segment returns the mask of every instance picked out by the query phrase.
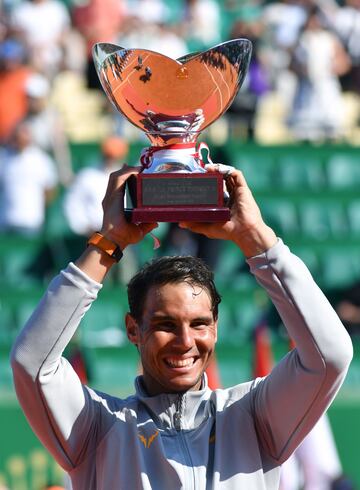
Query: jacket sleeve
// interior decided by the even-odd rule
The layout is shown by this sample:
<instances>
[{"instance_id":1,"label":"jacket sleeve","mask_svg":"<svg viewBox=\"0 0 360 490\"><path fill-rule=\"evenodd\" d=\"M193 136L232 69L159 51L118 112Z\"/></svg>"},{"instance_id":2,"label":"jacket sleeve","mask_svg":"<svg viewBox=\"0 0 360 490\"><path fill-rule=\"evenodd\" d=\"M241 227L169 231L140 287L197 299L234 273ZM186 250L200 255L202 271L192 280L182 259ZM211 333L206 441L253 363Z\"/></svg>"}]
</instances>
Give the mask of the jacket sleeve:
<instances>
[{"instance_id":1,"label":"jacket sleeve","mask_svg":"<svg viewBox=\"0 0 360 490\"><path fill-rule=\"evenodd\" d=\"M252 392L252 402L259 438L266 453L280 463L287 459L329 406L341 386L352 358L353 352L351 340L340 320L324 295L314 281L304 263L296 256L279 240L277 244L265 253L247 260L251 271L261 285L265 288L281 317L290 337L294 340L296 348L277 364L267 377L255 380Z\"/></svg>"},{"instance_id":2,"label":"jacket sleeve","mask_svg":"<svg viewBox=\"0 0 360 490\"><path fill-rule=\"evenodd\" d=\"M61 355L79 325L81 319L96 297L101 285L90 279L79 269L74 264L70 264L67 269L54 278L38 306L17 338L11 353L11 361L16 392L20 403L27 418L35 433L62 466L69 471L76 465L85 447L100 404L94 403L89 390L81 385L80 381L68 361Z\"/></svg>"}]
</instances>

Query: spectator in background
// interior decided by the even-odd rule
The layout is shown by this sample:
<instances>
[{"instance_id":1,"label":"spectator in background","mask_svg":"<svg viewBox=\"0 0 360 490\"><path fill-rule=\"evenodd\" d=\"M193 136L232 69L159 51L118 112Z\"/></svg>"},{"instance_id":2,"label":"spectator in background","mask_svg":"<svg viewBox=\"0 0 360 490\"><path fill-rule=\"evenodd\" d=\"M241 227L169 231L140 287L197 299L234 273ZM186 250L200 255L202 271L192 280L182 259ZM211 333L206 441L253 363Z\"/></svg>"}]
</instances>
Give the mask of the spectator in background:
<instances>
[{"instance_id":1,"label":"spectator in background","mask_svg":"<svg viewBox=\"0 0 360 490\"><path fill-rule=\"evenodd\" d=\"M194 45L194 49L202 49L209 48L221 41L221 12L218 2L214 0L185 0L185 6L183 26L183 35L190 45Z\"/></svg>"},{"instance_id":2,"label":"spectator in background","mask_svg":"<svg viewBox=\"0 0 360 490\"><path fill-rule=\"evenodd\" d=\"M62 46L63 40L67 33L70 25L70 18L64 3L58 0L27 0L15 6L12 12L10 23L13 33L23 40L29 50L32 65L38 70L52 76L56 75L62 60Z\"/></svg>"},{"instance_id":3,"label":"spectator in background","mask_svg":"<svg viewBox=\"0 0 360 490\"><path fill-rule=\"evenodd\" d=\"M25 55L25 50L22 44L18 41L14 39L5 39L0 45L0 144L6 144L15 127L26 114L28 107L28 103L25 91L25 84L31 72L30 68L24 63Z\"/></svg>"},{"instance_id":4,"label":"spectator in background","mask_svg":"<svg viewBox=\"0 0 360 490\"><path fill-rule=\"evenodd\" d=\"M115 43L118 35L122 28L124 20L126 16L125 0L90 0L83 4L73 6L72 11L72 16L74 25L85 39L87 60L86 69L87 84L89 88L100 88L99 80L95 68L92 57L92 47L97 42Z\"/></svg>"},{"instance_id":5,"label":"spectator in background","mask_svg":"<svg viewBox=\"0 0 360 490\"><path fill-rule=\"evenodd\" d=\"M144 23L157 24L166 24L168 17L169 13L169 9L164 0L128 0L128 13L130 17L135 17L141 19Z\"/></svg>"},{"instance_id":6,"label":"spectator in background","mask_svg":"<svg viewBox=\"0 0 360 490\"><path fill-rule=\"evenodd\" d=\"M261 54L260 44L264 26L260 17L247 22L240 20L234 23L230 36L232 39L241 38L247 38L252 42L253 50L248 72L243 84L227 112L230 117L230 122L232 126L242 125L246 133L246 137L253 140L254 135L256 114L259 101L262 96L270 90L270 81L268 73ZM237 134L240 132L233 129L232 134Z\"/></svg>"},{"instance_id":7,"label":"spectator in background","mask_svg":"<svg viewBox=\"0 0 360 490\"><path fill-rule=\"evenodd\" d=\"M336 292L337 299L332 302L335 304L335 308L338 314L351 336L360 336L360 281L356 281L345 289Z\"/></svg>"},{"instance_id":8,"label":"spectator in background","mask_svg":"<svg viewBox=\"0 0 360 490\"><path fill-rule=\"evenodd\" d=\"M283 85L286 84L287 91L286 95L290 100L292 97L292 87L287 87L289 83L293 85L289 79L288 69L290 62L290 51L297 44L301 30L306 22L307 12L304 4L295 0L284 0L282 1L276 1L265 6L262 13L262 20L264 27L262 34L262 40L265 40L266 46L266 53L270 79L275 89L279 91L283 97Z\"/></svg>"},{"instance_id":9,"label":"spectator in background","mask_svg":"<svg viewBox=\"0 0 360 490\"><path fill-rule=\"evenodd\" d=\"M9 0L2 0L0 3L0 42L4 42L3 41L10 37L9 28L9 24L8 20L9 16L9 12L11 5L12 2Z\"/></svg>"},{"instance_id":10,"label":"spectator in background","mask_svg":"<svg viewBox=\"0 0 360 490\"><path fill-rule=\"evenodd\" d=\"M39 74L32 74L27 80L25 86L25 91L28 102L28 112L25 119L31 131L33 142L43 150L50 154L54 159L56 164L60 182L64 185L68 185L72 178L72 174L71 157L68 142L63 127L60 115L49 103L50 85L48 80L43 76Z\"/></svg>"},{"instance_id":11,"label":"spectator in background","mask_svg":"<svg viewBox=\"0 0 360 490\"><path fill-rule=\"evenodd\" d=\"M338 35L351 59L351 69L340 78L343 90L353 92L360 94L360 0L345 0L343 8L338 6L335 2L322 2L323 6L323 10L327 16L328 23Z\"/></svg>"},{"instance_id":12,"label":"spectator in background","mask_svg":"<svg viewBox=\"0 0 360 490\"><path fill-rule=\"evenodd\" d=\"M54 161L41 149L33 143L30 126L22 121L15 129L9 148L2 152L0 166L0 231L19 233L29 236L40 232L45 220L45 211L46 205L54 195L57 182L57 177Z\"/></svg>"},{"instance_id":13,"label":"spectator in background","mask_svg":"<svg viewBox=\"0 0 360 490\"><path fill-rule=\"evenodd\" d=\"M64 211L70 227L73 232L78 235L86 236L101 228L103 215L102 202L106 189L110 173L120 167L124 160L128 152L128 145L123 139L116 137L109 137L102 143L101 150L102 156L101 161L98 167L88 167L79 171L75 179L65 195L64 204Z\"/></svg>"},{"instance_id":14,"label":"spectator in background","mask_svg":"<svg viewBox=\"0 0 360 490\"><path fill-rule=\"evenodd\" d=\"M125 30L119 34L118 40L118 44L127 48L142 48L152 50L158 52L175 59L187 54L188 48L186 42L172 29L167 24L168 9L162 0L138 0L129 4L129 19Z\"/></svg>"},{"instance_id":15,"label":"spectator in background","mask_svg":"<svg viewBox=\"0 0 360 490\"><path fill-rule=\"evenodd\" d=\"M302 140L332 139L342 136L342 96L339 76L347 71L350 66L350 61L338 38L331 32L324 27L322 16L317 8L310 9L310 11L297 45L294 49L292 58L291 67L298 77L298 84L291 113L289 119L289 124L296 138Z\"/></svg>"},{"instance_id":16,"label":"spectator in background","mask_svg":"<svg viewBox=\"0 0 360 490\"><path fill-rule=\"evenodd\" d=\"M307 12L306 8L307 2L303 2L298 0L284 0L272 2L265 6L263 12L263 19L272 38L272 42L278 47L286 50L296 45L300 32L306 21L307 16Z\"/></svg>"}]
</instances>

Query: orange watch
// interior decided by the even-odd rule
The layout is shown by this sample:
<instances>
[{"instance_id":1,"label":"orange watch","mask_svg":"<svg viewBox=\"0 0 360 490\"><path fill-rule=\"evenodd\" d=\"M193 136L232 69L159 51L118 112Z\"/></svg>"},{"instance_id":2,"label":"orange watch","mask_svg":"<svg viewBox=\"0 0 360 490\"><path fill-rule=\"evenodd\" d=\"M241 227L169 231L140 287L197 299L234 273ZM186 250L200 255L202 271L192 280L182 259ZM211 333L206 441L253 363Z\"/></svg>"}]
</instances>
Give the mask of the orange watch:
<instances>
[{"instance_id":1,"label":"orange watch","mask_svg":"<svg viewBox=\"0 0 360 490\"><path fill-rule=\"evenodd\" d=\"M119 246L115 243L105 237L99 232L95 232L88 240L87 245L92 245L98 248L104 252L117 262L122 258L123 254Z\"/></svg>"}]
</instances>

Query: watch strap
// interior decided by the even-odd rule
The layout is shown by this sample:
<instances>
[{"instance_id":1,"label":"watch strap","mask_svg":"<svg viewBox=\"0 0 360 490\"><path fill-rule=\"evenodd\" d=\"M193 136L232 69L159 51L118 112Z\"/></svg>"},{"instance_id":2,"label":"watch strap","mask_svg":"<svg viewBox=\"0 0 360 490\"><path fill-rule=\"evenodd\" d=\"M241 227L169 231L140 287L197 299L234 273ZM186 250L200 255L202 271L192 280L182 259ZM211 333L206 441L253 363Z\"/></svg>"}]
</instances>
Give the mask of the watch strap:
<instances>
[{"instance_id":1,"label":"watch strap","mask_svg":"<svg viewBox=\"0 0 360 490\"><path fill-rule=\"evenodd\" d=\"M114 242L110 240L103 235L99 232L95 232L88 240L87 245L92 245L98 248L104 252L117 262L122 258L123 254L119 246Z\"/></svg>"}]
</instances>

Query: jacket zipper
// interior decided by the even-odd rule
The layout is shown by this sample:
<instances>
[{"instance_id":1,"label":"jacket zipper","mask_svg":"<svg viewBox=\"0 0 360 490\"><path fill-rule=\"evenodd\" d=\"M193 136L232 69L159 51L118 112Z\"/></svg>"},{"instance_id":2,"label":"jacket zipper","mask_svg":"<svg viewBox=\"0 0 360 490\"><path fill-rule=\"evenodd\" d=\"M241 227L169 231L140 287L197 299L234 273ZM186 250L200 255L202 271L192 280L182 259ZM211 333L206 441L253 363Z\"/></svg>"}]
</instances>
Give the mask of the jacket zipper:
<instances>
[{"instance_id":1,"label":"jacket zipper","mask_svg":"<svg viewBox=\"0 0 360 490\"><path fill-rule=\"evenodd\" d=\"M183 453L185 460L185 465L190 469L185 472L185 488L189 489L195 489L195 475L191 456L184 436L181 431L181 424L185 401L184 394L180 394L176 402L176 411L174 415L174 426L177 432L179 432L179 440L182 447Z\"/></svg>"}]
</instances>

